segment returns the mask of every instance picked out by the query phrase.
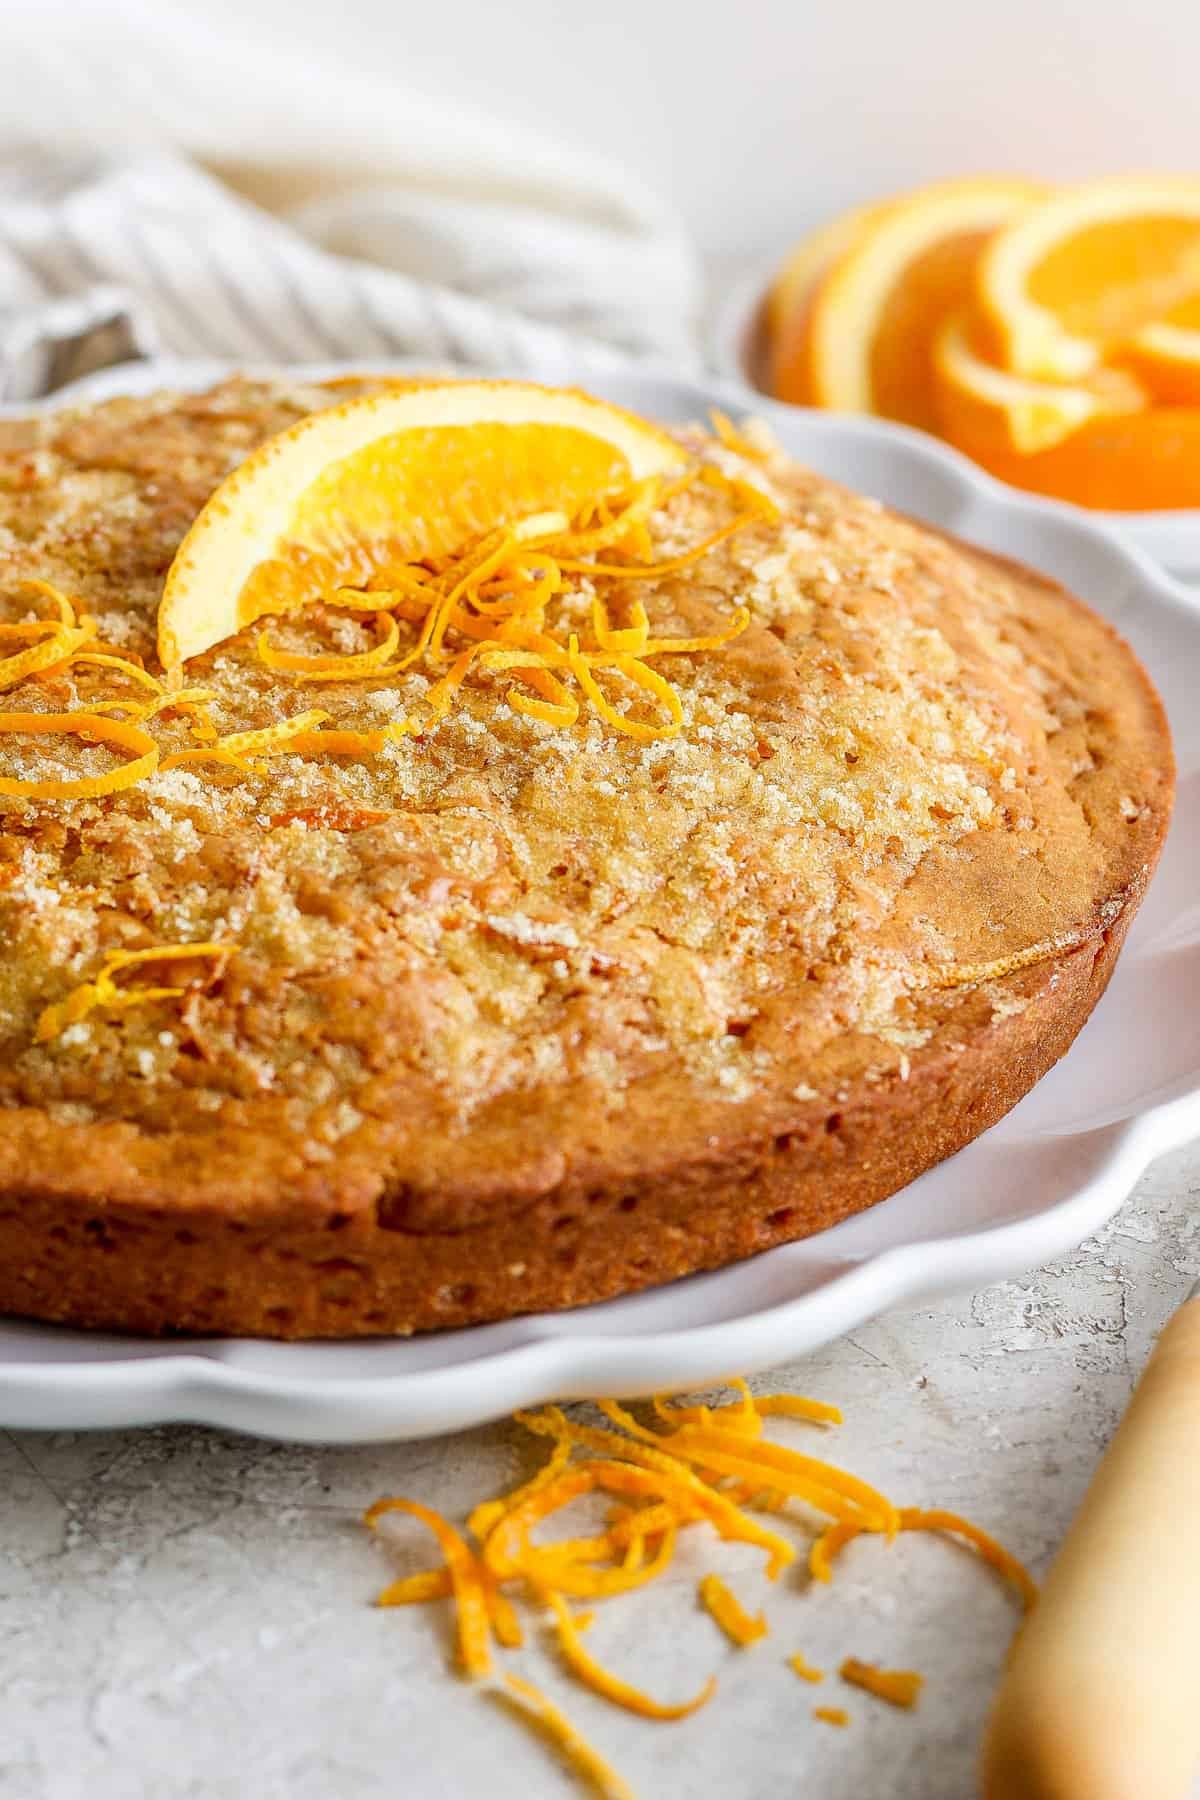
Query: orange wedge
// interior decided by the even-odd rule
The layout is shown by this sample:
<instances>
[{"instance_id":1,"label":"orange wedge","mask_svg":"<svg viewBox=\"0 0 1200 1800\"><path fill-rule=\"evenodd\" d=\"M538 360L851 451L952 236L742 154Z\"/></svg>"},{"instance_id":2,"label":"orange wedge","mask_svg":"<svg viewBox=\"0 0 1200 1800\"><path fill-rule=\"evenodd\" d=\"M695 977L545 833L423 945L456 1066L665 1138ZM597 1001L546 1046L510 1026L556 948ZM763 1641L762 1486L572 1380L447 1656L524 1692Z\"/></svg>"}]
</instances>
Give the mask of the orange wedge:
<instances>
[{"instance_id":1,"label":"orange wedge","mask_svg":"<svg viewBox=\"0 0 1200 1800\"><path fill-rule=\"evenodd\" d=\"M948 440L977 457L990 453L1030 456L1049 449L1094 420L1141 410L1146 404L1146 393L1130 374L1103 368L1079 384L1060 384L1036 381L995 367L975 350L966 316L958 314L945 321L933 345L933 372L939 427Z\"/></svg>"},{"instance_id":2,"label":"orange wedge","mask_svg":"<svg viewBox=\"0 0 1200 1800\"><path fill-rule=\"evenodd\" d=\"M1025 490L1070 501L1083 506L1114 511L1134 511L1200 507L1200 407L1162 407L1094 419L1050 449L1029 455L988 447L975 440L965 441L948 429L947 438L995 476Z\"/></svg>"},{"instance_id":3,"label":"orange wedge","mask_svg":"<svg viewBox=\"0 0 1200 1800\"><path fill-rule=\"evenodd\" d=\"M1200 405L1200 297L1200 292L1168 313L1165 319L1143 327L1121 353L1121 359L1145 384L1156 399L1171 405Z\"/></svg>"},{"instance_id":4,"label":"orange wedge","mask_svg":"<svg viewBox=\"0 0 1200 1800\"><path fill-rule=\"evenodd\" d=\"M1139 337L1200 296L1200 179L1127 178L1100 181L1065 190L1043 205L1014 220L992 240L978 262L977 297L995 335L998 358L1015 373L1042 379L1073 381L1085 376L1109 354L1139 343Z\"/></svg>"},{"instance_id":5,"label":"orange wedge","mask_svg":"<svg viewBox=\"0 0 1200 1800\"><path fill-rule=\"evenodd\" d=\"M767 350L767 386L772 395L799 405L812 402L811 355L811 326L813 303L820 280L889 211L889 202L859 207L824 224L797 245L769 290L763 309L763 327Z\"/></svg>"},{"instance_id":6,"label":"orange wedge","mask_svg":"<svg viewBox=\"0 0 1200 1800\"><path fill-rule=\"evenodd\" d=\"M588 503L630 483L678 468L684 456L673 439L635 416L577 391L513 382L458 381L390 390L310 415L260 448L231 474L206 504L179 549L167 577L158 617L158 649L164 667L172 670L267 614L292 611L342 585L362 586L416 560L451 555L493 530L550 513L574 516Z\"/></svg>"},{"instance_id":7,"label":"orange wedge","mask_svg":"<svg viewBox=\"0 0 1200 1800\"><path fill-rule=\"evenodd\" d=\"M888 207L822 281L814 297L810 325L812 398L817 405L844 411L873 413L936 430L931 354L934 336L946 315L963 307L970 300L976 262L992 234L1044 197L1046 189L1026 181L981 178L929 186Z\"/></svg>"}]
</instances>

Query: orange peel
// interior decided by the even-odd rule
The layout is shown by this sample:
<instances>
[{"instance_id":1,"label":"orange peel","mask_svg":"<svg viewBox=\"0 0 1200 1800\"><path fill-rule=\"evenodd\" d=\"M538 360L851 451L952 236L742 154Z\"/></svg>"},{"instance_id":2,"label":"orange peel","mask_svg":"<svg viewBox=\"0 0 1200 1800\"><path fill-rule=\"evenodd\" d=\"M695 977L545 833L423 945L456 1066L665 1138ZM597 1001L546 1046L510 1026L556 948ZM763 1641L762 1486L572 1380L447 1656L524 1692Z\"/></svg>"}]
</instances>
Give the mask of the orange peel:
<instances>
[{"instance_id":1,"label":"orange peel","mask_svg":"<svg viewBox=\"0 0 1200 1800\"><path fill-rule=\"evenodd\" d=\"M131 787L152 774L159 765L159 747L153 738L133 725L95 712L43 713L13 711L0 713L0 734L17 735L75 736L89 743L97 743L128 752L131 759L100 775L69 778L24 779L0 776L0 795L41 800L69 800L98 798Z\"/></svg>"},{"instance_id":2,"label":"orange peel","mask_svg":"<svg viewBox=\"0 0 1200 1800\"><path fill-rule=\"evenodd\" d=\"M892 203L833 268L816 293L810 321L812 398L817 405L842 411L875 413L920 426L935 423L928 369L930 344L945 315L968 302L980 247L1003 225L1027 212L1047 191L1038 183L998 178L974 178L923 187Z\"/></svg>"},{"instance_id":3,"label":"orange peel","mask_svg":"<svg viewBox=\"0 0 1200 1800\"><path fill-rule=\"evenodd\" d=\"M573 513L594 496L678 467L683 455L671 438L635 416L581 393L518 382L459 381L387 390L311 414L246 458L208 501L178 550L167 577L157 623L162 666L172 670L270 612L287 612L313 596L313 575L324 592L386 576L390 567L453 553L507 521L554 511Z\"/></svg>"},{"instance_id":4,"label":"orange peel","mask_svg":"<svg viewBox=\"0 0 1200 1800\"><path fill-rule=\"evenodd\" d=\"M996 337L1001 361L1016 374L1052 381L1074 382L1087 375L1115 348L1137 344L1141 332L1164 321L1174 308L1200 294L1200 180L1152 176L1111 178L1067 188L1011 222L990 241L980 258L975 285L978 303Z\"/></svg>"},{"instance_id":5,"label":"orange peel","mask_svg":"<svg viewBox=\"0 0 1200 1800\"><path fill-rule=\"evenodd\" d=\"M752 1616L745 1612L736 1596L717 1575L711 1573L702 1578L698 1591L701 1602L730 1641L740 1647L745 1647L767 1635L768 1627L763 1613Z\"/></svg>"},{"instance_id":6,"label":"orange peel","mask_svg":"<svg viewBox=\"0 0 1200 1800\"><path fill-rule=\"evenodd\" d=\"M188 986L164 986L120 989L112 978L125 969L146 964L218 958L222 960L237 947L229 942L196 942L158 945L138 950L116 950L107 954L93 979L77 986L62 1000L48 1005L40 1014L35 1032L36 1042L46 1042L60 1035L67 1027L84 1019L95 1009L122 1010L159 1000L179 998L188 993Z\"/></svg>"},{"instance_id":7,"label":"orange peel","mask_svg":"<svg viewBox=\"0 0 1200 1800\"><path fill-rule=\"evenodd\" d=\"M569 1667L592 1689L615 1704L644 1718L660 1721L675 1721L691 1716L711 1700L717 1689L716 1677L710 1676L699 1692L688 1701L675 1704L663 1704L607 1669L594 1658L583 1644L569 1609L558 1593L547 1596L556 1621L560 1648Z\"/></svg>"}]
</instances>

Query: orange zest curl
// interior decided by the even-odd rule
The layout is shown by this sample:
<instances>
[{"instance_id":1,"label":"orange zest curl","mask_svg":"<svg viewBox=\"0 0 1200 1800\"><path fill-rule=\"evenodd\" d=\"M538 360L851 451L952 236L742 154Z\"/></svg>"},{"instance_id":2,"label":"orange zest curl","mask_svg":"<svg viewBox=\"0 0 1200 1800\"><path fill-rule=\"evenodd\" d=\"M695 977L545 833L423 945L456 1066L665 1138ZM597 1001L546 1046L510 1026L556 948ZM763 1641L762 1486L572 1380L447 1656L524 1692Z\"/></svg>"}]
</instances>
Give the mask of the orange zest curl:
<instances>
[{"instance_id":1,"label":"orange zest curl","mask_svg":"<svg viewBox=\"0 0 1200 1800\"><path fill-rule=\"evenodd\" d=\"M1037 1602L1037 1585L1022 1564L991 1536L973 1523L947 1511L906 1508L897 1512L898 1530L902 1532L919 1531L941 1532L959 1538L1012 1587L1020 1599L1024 1610L1029 1612ZM832 1525L812 1545L809 1560L810 1574L814 1580L828 1583L832 1577L832 1563L841 1550L859 1534L862 1528L857 1522L846 1520Z\"/></svg>"},{"instance_id":2,"label":"orange zest curl","mask_svg":"<svg viewBox=\"0 0 1200 1800\"><path fill-rule=\"evenodd\" d=\"M824 1671L809 1663L801 1652L795 1652L788 1659L788 1665L799 1678L811 1684L818 1684L824 1681Z\"/></svg>"},{"instance_id":3,"label":"orange zest curl","mask_svg":"<svg viewBox=\"0 0 1200 1800\"><path fill-rule=\"evenodd\" d=\"M554 1405L515 1418L550 1445L550 1455L537 1473L503 1497L482 1501L471 1513L467 1529L480 1546L477 1551L438 1515L405 1500L382 1501L366 1515L373 1525L385 1510L407 1511L429 1523L443 1548L445 1567L402 1576L379 1594L380 1606L397 1606L454 1596L462 1662L468 1673L481 1674L491 1666L491 1640L504 1647L521 1643L521 1626L511 1596L550 1611L563 1663L573 1676L609 1703L653 1721L681 1720L707 1703L716 1689L713 1677L689 1700L671 1705L646 1694L600 1662L581 1641L594 1616L574 1607L648 1586L669 1567L681 1529L708 1522L722 1538L757 1545L769 1554L768 1574L775 1577L795 1555L790 1543L752 1518L741 1503L772 1510L798 1498L833 1518L812 1546L813 1571L820 1579L842 1546L864 1531L890 1538L902 1530L942 1530L962 1537L1018 1587L1029 1578L999 1545L955 1514L893 1507L877 1490L852 1475L763 1439L763 1418L775 1414L820 1427L841 1421L838 1408L800 1396L774 1394L757 1401L744 1381L734 1381L735 1399L709 1406L654 1399L655 1429L615 1400L597 1402L608 1426L584 1425ZM629 1789L541 1691L512 1674L488 1689L515 1704L549 1736L596 1791L615 1800L633 1800ZM699 1584L699 1599L733 1644L747 1649L767 1634L766 1619L749 1615L715 1572ZM898 1707L915 1706L923 1681L915 1671L878 1669L850 1657L841 1665L841 1678ZM593 1504L600 1493L611 1496L602 1531L535 1541L534 1533L578 1503ZM786 1660L798 1679L819 1684L826 1675L796 1651ZM838 1727L849 1723L845 1708L815 1707L813 1717Z\"/></svg>"},{"instance_id":4,"label":"orange zest curl","mask_svg":"<svg viewBox=\"0 0 1200 1800\"><path fill-rule=\"evenodd\" d=\"M943 1510L928 1510L917 1508L905 1508L900 1511L900 1530L905 1531L933 1531L959 1538L971 1548L1015 1590L1026 1613L1035 1606L1038 1596L1038 1587L1023 1565L1001 1544L978 1526L954 1513Z\"/></svg>"},{"instance_id":5,"label":"orange zest curl","mask_svg":"<svg viewBox=\"0 0 1200 1800\"><path fill-rule=\"evenodd\" d=\"M176 752L164 759L160 766L164 772L174 768L211 760L224 761L242 768L248 767L250 758L290 753L295 747L293 740L308 737L316 727L329 719L330 715L321 709L311 709L271 727L229 734L218 738L209 744Z\"/></svg>"},{"instance_id":6,"label":"orange zest curl","mask_svg":"<svg viewBox=\"0 0 1200 1800\"><path fill-rule=\"evenodd\" d=\"M841 1679L898 1708L910 1710L915 1707L925 1680L917 1671L881 1669L852 1657L843 1662L839 1671Z\"/></svg>"},{"instance_id":7,"label":"orange zest curl","mask_svg":"<svg viewBox=\"0 0 1200 1800\"><path fill-rule=\"evenodd\" d=\"M572 522L564 513L537 514L487 534L456 556L387 570L386 584L360 590L341 586L323 598L328 605L388 621L375 648L346 656L285 652L274 647L265 632L257 639L259 657L267 666L302 681L389 680L422 663L451 662L425 695L420 714L394 720L388 732L392 740L418 735L448 715L457 691L471 670L514 677L504 697L513 711L557 729L576 724L584 701L613 729L644 743L677 735L683 724L683 707L673 687L645 659L718 650L749 627L750 613L743 607L718 631L689 637L652 637L646 607L635 601L627 625L614 624L604 597L593 595L591 644L581 644L578 633L556 636L546 611L574 574L594 581L665 578L692 566L735 532L779 514L766 494L711 467L670 483L653 476L595 501ZM652 514L698 480L733 495L740 511L681 555L655 562L647 528ZM650 699L651 717L632 717L599 677L610 675ZM397 618L417 625L416 638L399 655ZM619 552L626 560L618 564L595 560L597 551ZM454 637L467 639L466 647L452 650Z\"/></svg>"},{"instance_id":8,"label":"orange zest curl","mask_svg":"<svg viewBox=\"0 0 1200 1800\"><path fill-rule=\"evenodd\" d=\"M55 619L22 622L3 626L2 636L26 642L27 647L0 659L0 690L9 689L32 677L61 672L83 646L95 640L96 632L94 621L87 617L78 618L72 601L50 583L29 578L21 583L51 602L59 616Z\"/></svg>"},{"instance_id":9,"label":"orange zest curl","mask_svg":"<svg viewBox=\"0 0 1200 1800\"><path fill-rule=\"evenodd\" d=\"M390 1584L377 1595L375 1605L383 1608L422 1603L450 1596L453 1592L453 1583L449 1566L437 1569L425 1570L398 1579Z\"/></svg>"},{"instance_id":10,"label":"orange zest curl","mask_svg":"<svg viewBox=\"0 0 1200 1800\"><path fill-rule=\"evenodd\" d=\"M615 1704L648 1719L670 1721L686 1718L708 1703L716 1691L716 1679L712 1676L690 1701L672 1705L660 1703L607 1670L592 1657L580 1640L578 1630L568 1607L559 1594L552 1593L548 1596L557 1624L560 1648L570 1668L595 1691Z\"/></svg>"},{"instance_id":11,"label":"orange zest curl","mask_svg":"<svg viewBox=\"0 0 1200 1800\"><path fill-rule=\"evenodd\" d=\"M388 734L385 730L369 731L331 729L299 732L288 739L286 747L289 752L302 755L329 755L359 757L378 754L388 741Z\"/></svg>"},{"instance_id":12,"label":"orange zest curl","mask_svg":"<svg viewBox=\"0 0 1200 1800\"><path fill-rule=\"evenodd\" d=\"M159 747L152 737L130 724L92 712L52 713L0 712L0 734L25 735L73 735L89 743L101 743L130 753L130 760L101 775L62 779L50 778L26 780L0 776L0 795L39 800L67 800L96 798L129 788L154 773L159 764Z\"/></svg>"},{"instance_id":13,"label":"orange zest curl","mask_svg":"<svg viewBox=\"0 0 1200 1800\"><path fill-rule=\"evenodd\" d=\"M490 1629L488 1606L482 1572L475 1554L460 1535L441 1515L417 1502L398 1497L388 1497L375 1503L365 1514L366 1523L373 1528L387 1514L400 1512L417 1518L434 1534L446 1560L458 1612L459 1652L464 1672L473 1679L486 1676L491 1668Z\"/></svg>"},{"instance_id":14,"label":"orange zest curl","mask_svg":"<svg viewBox=\"0 0 1200 1800\"><path fill-rule=\"evenodd\" d=\"M627 1784L579 1733L566 1716L542 1691L520 1677L509 1673L504 1676L504 1687L497 1690L498 1696L518 1706L547 1736L586 1780L601 1800L636 1800L633 1792Z\"/></svg>"},{"instance_id":15,"label":"orange zest curl","mask_svg":"<svg viewBox=\"0 0 1200 1800\"><path fill-rule=\"evenodd\" d=\"M135 951L119 950L108 953L94 978L76 987L63 1000L47 1006L39 1017L35 1033L36 1042L46 1042L60 1035L67 1027L80 1021L97 1008L119 1011L160 1000L180 998L188 992L191 985L120 988L113 979L122 970L150 963L218 959L208 979L214 979L228 954L236 947L232 943L204 942L187 944L161 945Z\"/></svg>"},{"instance_id":16,"label":"orange zest curl","mask_svg":"<svg viewBox=\"0 0 1200 1800\"><path fill-rule=\"evenodd\" d=\"M389 614L382 614L380 620L383 626L378 643L371 650L343 655L304 655L282 651L272 645L265 630L257 639L258 658L270 669L295 674L299 679L310 682L335 682L360 680L366 675L378 672L393 654L399 642L399 629L395 618Z\"/></svg>"},{"instance_id":17,"label":"orange zest curl","mask_svg":"<svg viewBox=\"0 0 1200 1800\"><path fill-rule=\"evenodd\" d=\"M709 417L715 434L725 448L746 459L761 462L767 459L768 452L755 444L740 430L726 413L716 408L710 410Z\"/></svg>"},{"instance_id":18,"label":"orange zest curl","mask_svg":"<svg viewBox=\"0 0 1200 1800\"><path fill-rule=\"evenodd\" d=\"M768 1634L768 1625L762 1613L752 1616L746 1613L731 1590L713 1573L701 1579L698 1592L702 1603L731 1642L743 1648Z\"/></svg>"},{"instance_id":19,"label":"orange zest curl","mask_svg":"<svg viewBox=\"0 0 1200 1800\"><path fill-rule=\"evenodd\" d=\"M859 1529L892 1535L899 1527L899 1514L878 1490L835 1466L767 1442L748 1446L739 1433L685 1425L667 1441L674 1454L704 1467L792 1495L839 1520L855 1523Z\"/></svg>"}]
</instances>

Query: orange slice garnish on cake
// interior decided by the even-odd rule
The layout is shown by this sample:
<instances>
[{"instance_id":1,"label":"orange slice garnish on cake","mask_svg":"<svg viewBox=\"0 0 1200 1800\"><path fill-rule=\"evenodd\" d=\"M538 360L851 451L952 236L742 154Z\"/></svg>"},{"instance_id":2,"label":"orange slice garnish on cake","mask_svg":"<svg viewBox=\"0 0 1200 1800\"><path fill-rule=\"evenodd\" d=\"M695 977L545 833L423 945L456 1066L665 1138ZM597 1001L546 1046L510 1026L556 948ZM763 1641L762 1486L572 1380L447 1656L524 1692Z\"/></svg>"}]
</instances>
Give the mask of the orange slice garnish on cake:
<instances>
[{"instance_id":1,"label":"orange slice garnish on cake","mask_svg":"<svg viewBox=\"0 0 1200 1800\"><path fill-rule=\"evenodd\" d=\"M158 618L159 659L171 671L266 615L291 612L342 587L386 586L393 573L401 580L415 561L450 557L502 526L519 532L523 522L573 518L606 495L678 468L685 458L675 441L643 420L582 393L514 382L439 382L371 395L310 415L247 458L211 497L182 543L168 574Z\"/></svg>"},{"instance_id":2,"label":"orange slice garnish on cake","mask_svg":"<svg viewBox=\"0 0 1200 1800\"><path fill-rule=\"evenodd\" d=\"M1045 188L1022 180L978 179L930 186L888 206L818 285L809 322L811 398L816 405L842 411L871 413L936 430L936 409L931 368L931 342L946 316L969 303L978 259L989 237L1044 197Z\"/></svg>"},{"instance_id":3,"label":"orange slice garnish on cake","mask_svg":"<svg viewBox=\"0 0 1200 1800\"><path fill-rule=\"evenodd\" d=\"M996 357L1017 375L1074 382L1123 347L1137 348L1147 330L1153 345L1156 328L1200 297L1200 179L1116 178L1064 190L1045 204L1017 218L994 237L979 260L977 298L995 337ZM1188 332L1190 344L1173 346L1200 358L1200 337L1185 320L1176 328Z\"/></svg>"},{"instance_id":4,"label":"orange slice garnish on cake","mask_svg":"<svg viewBox=\"0 0 1200 1800\"><path fill-rule=\"evenodd\" d=\"M1146 405L1146 393L1131 375L1115 369L1101 369L1075 384L1044 382L1010 373L987 360L974 345L967 316L958 313L946 321L934 339L932 363L939 427L947 440L978 459L990 454L1032 455L1051 448L1095 420L1138 411Z\"/></svg>"}]
</instances>

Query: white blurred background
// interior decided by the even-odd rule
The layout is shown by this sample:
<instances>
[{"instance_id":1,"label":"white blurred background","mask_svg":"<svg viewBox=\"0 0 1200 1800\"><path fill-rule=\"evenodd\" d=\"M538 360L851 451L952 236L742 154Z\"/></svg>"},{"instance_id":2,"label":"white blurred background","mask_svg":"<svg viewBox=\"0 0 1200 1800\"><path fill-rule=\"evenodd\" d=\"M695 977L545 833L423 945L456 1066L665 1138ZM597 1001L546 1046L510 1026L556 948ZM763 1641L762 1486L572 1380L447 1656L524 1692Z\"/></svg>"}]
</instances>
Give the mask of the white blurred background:
<instances>
[{"instance_id":1,"label":"white blurred background","mask_svg":"<svg viewBox=\"0 0 1200 1800\"><path fill-rule=\"evenodd\" d=\"M859 201L928 181L989 171L1061 180L1128 170L1198 171L1199 0L905 0L432 0L0 0L0 394L21 400L71 377L120 337L121 353L207 355L238 359L395 354L520 371L596 342L684 367L732 360L736 291L815 222Z\"/></svg>"},{"instance_id":2,"label":"white blurred background","mask_svg":"<svg viewBox=\"0 0 1200 1800\"><path fill-rule=\"evenodd\" d=\"M306 44L331 67L348 63L452 105L459 102L622 160L678 207L707 253L770 251L822 214L862 197L928 179L984 170L1066 178L1127 169L1200 167L1200 2L1193 0L853 0L370 0L301 7L291 0L202 0L213 29L275 31L291 50ZM330 104L353 107L353 95L342 89Z\"/></svg>"}]
</instances>

